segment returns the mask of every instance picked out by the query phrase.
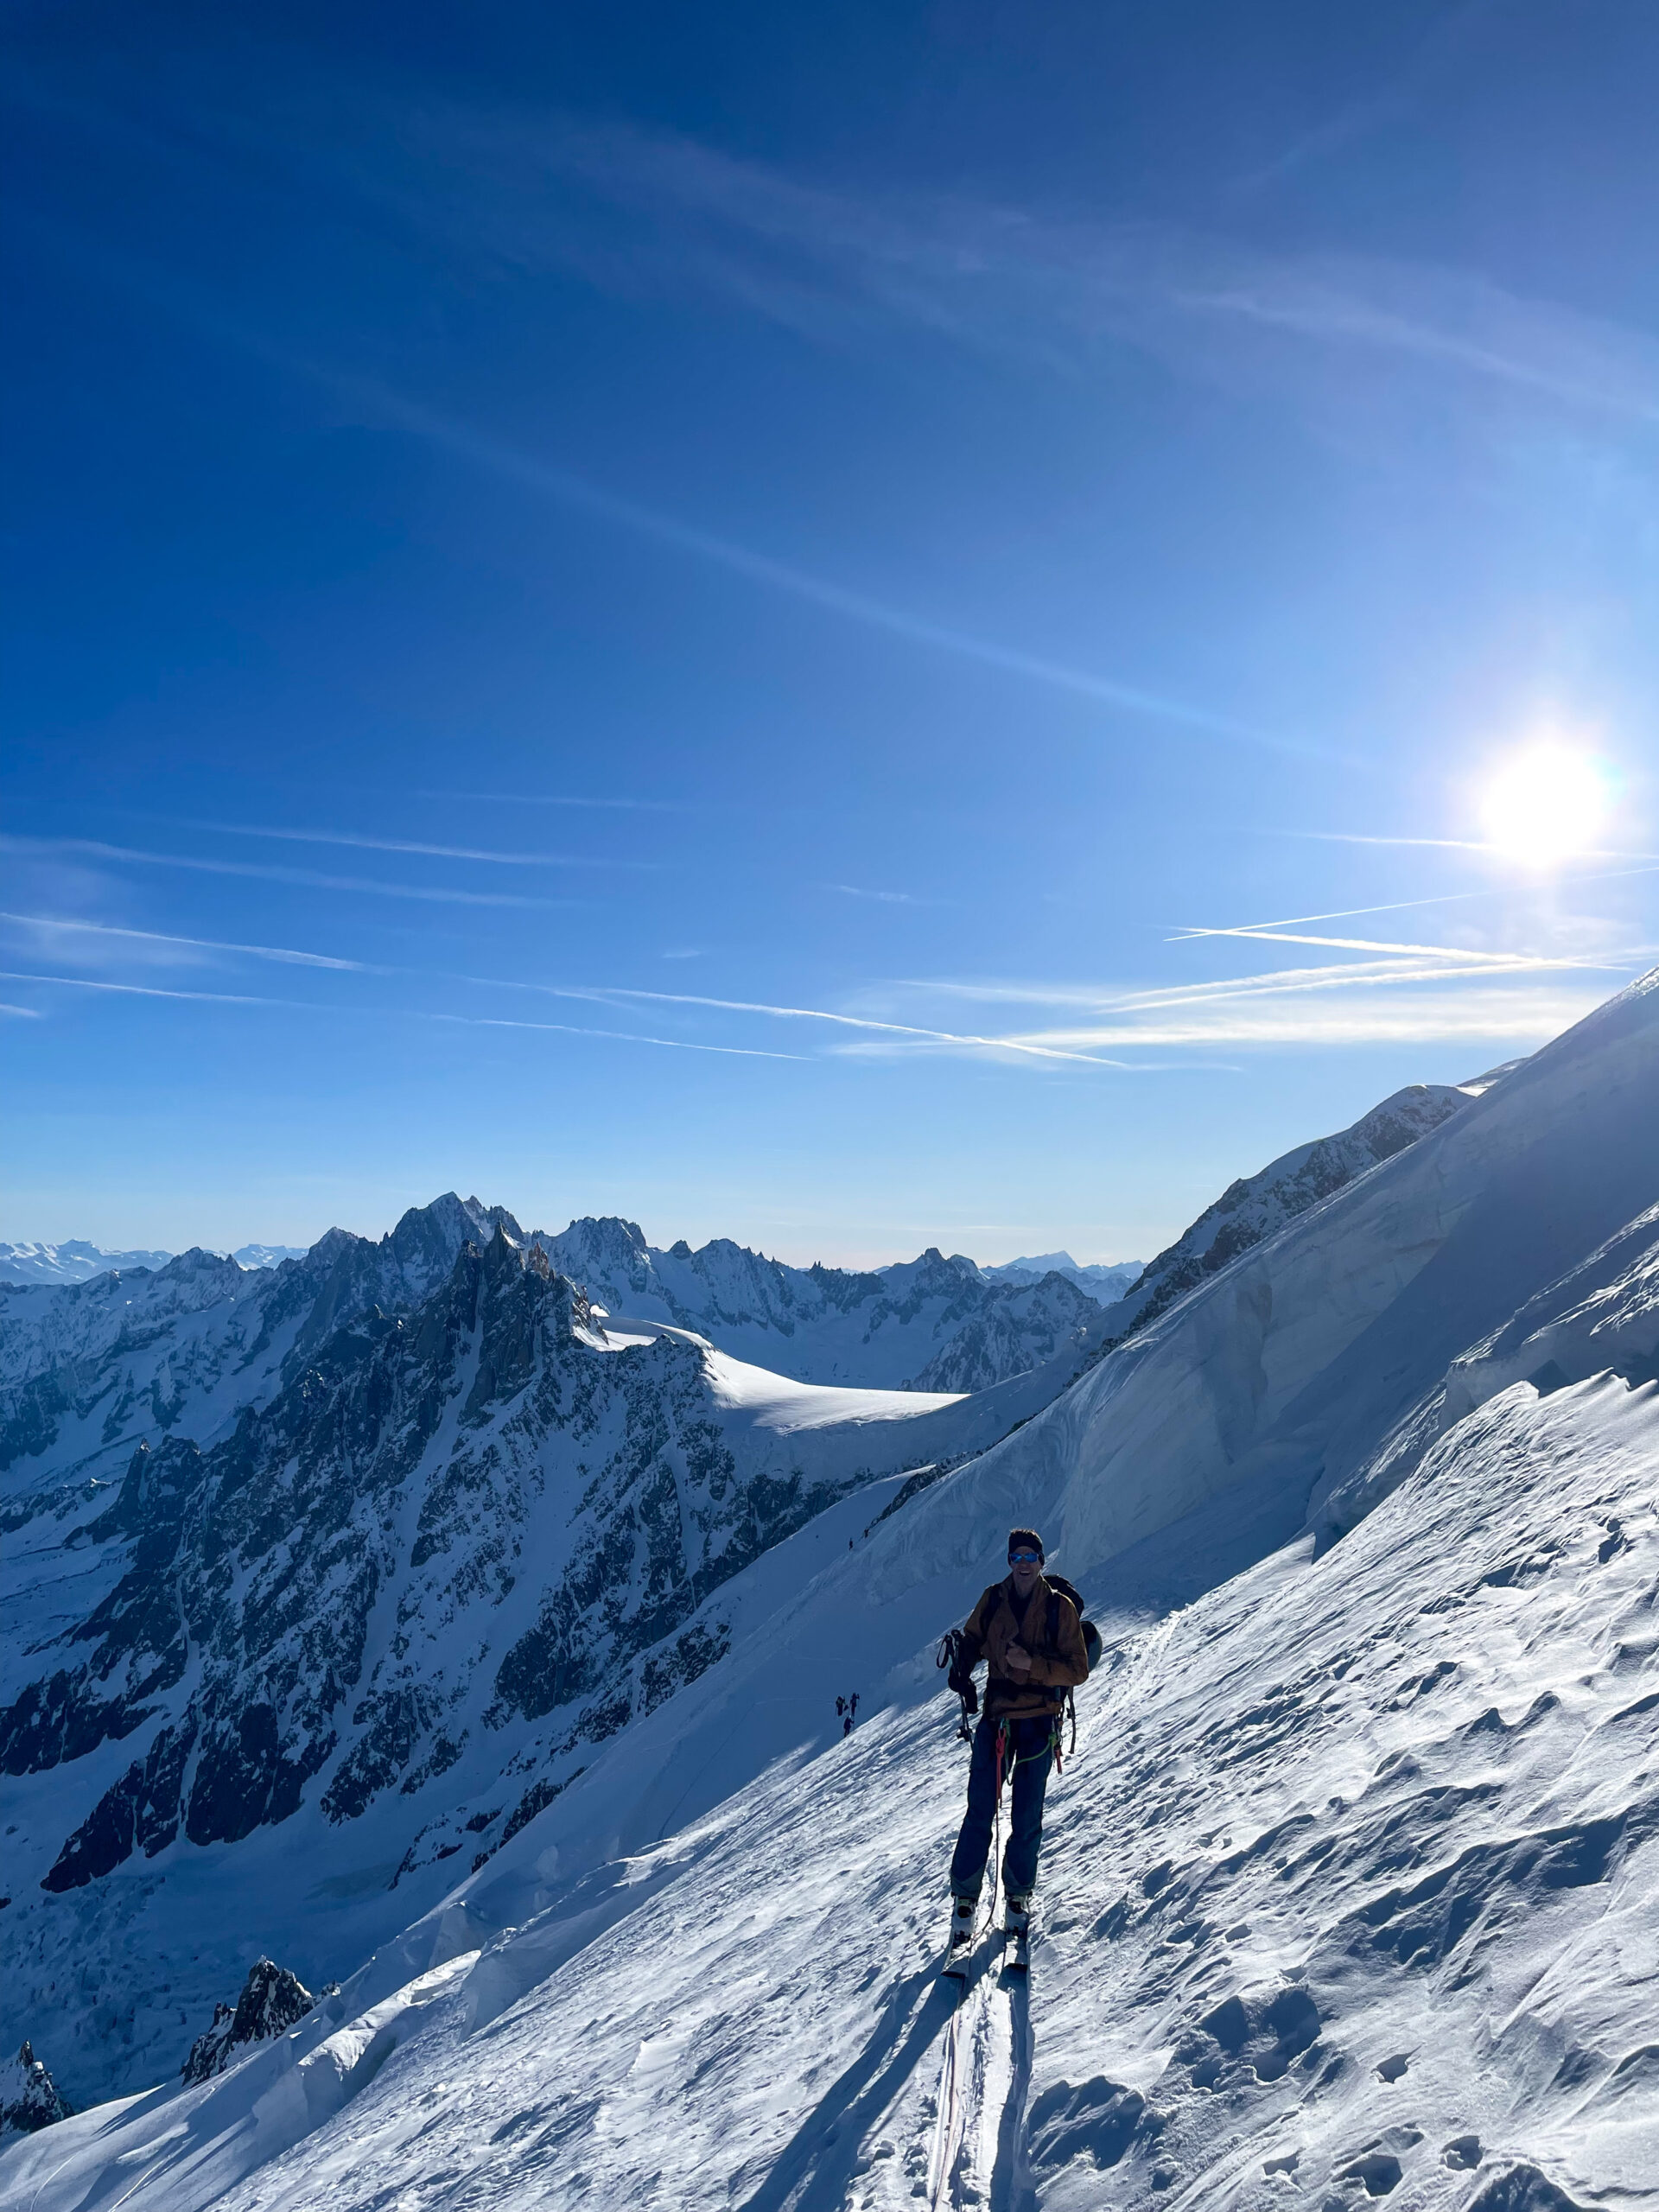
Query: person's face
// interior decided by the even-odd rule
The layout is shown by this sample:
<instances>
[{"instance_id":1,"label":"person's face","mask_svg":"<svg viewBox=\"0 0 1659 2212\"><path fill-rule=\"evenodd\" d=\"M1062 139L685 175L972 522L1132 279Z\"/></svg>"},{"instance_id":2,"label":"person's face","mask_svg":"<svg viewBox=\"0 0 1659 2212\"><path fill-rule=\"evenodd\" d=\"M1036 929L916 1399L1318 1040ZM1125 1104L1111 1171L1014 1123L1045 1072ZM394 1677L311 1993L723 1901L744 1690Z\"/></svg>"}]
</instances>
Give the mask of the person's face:
<instances>
[{"instance_id":1,"label":"person's face","mask_svg":"<svg viewBox=\"0 0 1659 2212\"><path fill-rule=\"evenodd\" d=\"M1035 1554L1021 1547L1010 1555L1009 1563L1011 1574L1016 1592L1022 1599L1028 1596L1040 1572L1040 1562Z\"/></svg>"}]
</instances>

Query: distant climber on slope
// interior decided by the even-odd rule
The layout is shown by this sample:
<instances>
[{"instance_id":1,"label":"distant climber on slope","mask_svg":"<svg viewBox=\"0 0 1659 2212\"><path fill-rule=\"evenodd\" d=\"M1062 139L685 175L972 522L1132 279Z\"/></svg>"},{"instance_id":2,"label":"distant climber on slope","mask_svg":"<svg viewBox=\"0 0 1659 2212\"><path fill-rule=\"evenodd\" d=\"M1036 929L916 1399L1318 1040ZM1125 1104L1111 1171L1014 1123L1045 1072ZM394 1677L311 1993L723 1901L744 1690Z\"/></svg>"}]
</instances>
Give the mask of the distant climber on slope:
<instances>
[{"instance_id":1,"label":"distant climber on slope","mask_svg":"<svg viewBox=\"0 0 1659 2212\"><path fill-rule=\"evenodd\" d=\"M983 1713L974 1732L966 1809L950 1867L952 1952L964 1954L969 1944L1002 1783L1012 1777L1010 1827L1001 1867L1007 1931L1021 1942L1027 1935L1037 1872L1046 1785L1058 1745L1060 1718L1068 1690L1085 1679L1090 1669L1078 1611L1069 1593L1052 1586L1042 1573L1046 1553L1036 1531L1016 1527L1008 1537L1008 1577L983 1592L960 1634L949 1681L971 1712L977 1702L972 1675L982 1656L989 1668Z\"/></svg>"}]
</instances>

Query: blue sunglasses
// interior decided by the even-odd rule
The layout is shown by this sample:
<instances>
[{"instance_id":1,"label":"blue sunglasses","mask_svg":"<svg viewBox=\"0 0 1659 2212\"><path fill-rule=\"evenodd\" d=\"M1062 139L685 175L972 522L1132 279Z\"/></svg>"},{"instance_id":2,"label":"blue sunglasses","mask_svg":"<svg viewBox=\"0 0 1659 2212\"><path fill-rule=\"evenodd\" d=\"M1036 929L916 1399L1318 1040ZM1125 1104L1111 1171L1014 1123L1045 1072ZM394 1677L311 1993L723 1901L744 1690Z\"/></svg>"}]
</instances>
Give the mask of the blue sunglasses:
<instances>
[{"instance_id":1,"label":"blue sunglasses","mask_svg":"<svg viewBox=\"0 0 1659 2212\"><path fill-rule=\"evenodd\" d=\"M1039 1564L1041 1554L1029 1550L1024 1549L1009 1553L1008 1559L1010 1564Z\"/></svg>"}]
</instances>

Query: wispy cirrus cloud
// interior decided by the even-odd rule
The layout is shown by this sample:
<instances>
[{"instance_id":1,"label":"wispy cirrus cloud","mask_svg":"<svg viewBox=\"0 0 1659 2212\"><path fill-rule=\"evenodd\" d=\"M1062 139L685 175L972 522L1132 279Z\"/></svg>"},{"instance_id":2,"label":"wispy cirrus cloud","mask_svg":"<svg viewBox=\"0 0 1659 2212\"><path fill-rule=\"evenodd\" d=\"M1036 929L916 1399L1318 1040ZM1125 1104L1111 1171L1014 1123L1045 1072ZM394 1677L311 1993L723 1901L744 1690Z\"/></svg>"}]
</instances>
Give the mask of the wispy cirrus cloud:
<instances>
[{"instance_id":1,"label":"wispy cirrus cloud","mask_svg":"<svg viewBox=\"0 0 1659 2212\"><path fill-rule=\"evenodd\" d=\"M1460 1040L1495 1043L1542 1043L1584 1018L1607 995L1605 990L1498 991L1481 987L1452 994L1435 990L1401 988L1363 1002L1243 1003L1236 1001L1192 1004L1182 1011L1150 1012L1133 1020L1090 1023L1030 1033L1033 1039L1083 1051L1130 1048L1292 1046L1306 1048Z\"/></svg>"},{"instance_id":2,"label":"wispy cirrus cloud","mask_svg":"<svg viewBox=\"0 0 1659 2212\"><path fill-rule=\"evenodd\" d=\"M298 887L345 892L424 903L497 907L544 908L570 904L571 900L514 893L477 892L443 887L397 884L381 880L329 875L312 870L162 853L77 838L31 838L0 836L0 849L38 853L63 853L129 864L286 883Z\"/></svg>"},{"instance_id":3,"label":"wispy cirrus cloud","mask_svg":"<svg viewBox=\"0 0 1659 2212\"><path fill-rule=\"evenodd\" d=\"M0 969L0 977L41 985L61 987L108 995L238 1006L303 1007L303 1002L283 1001L255 995L198 991L78 976Z\"/></svg>"},{"instance_id":4,"label":"wispy cirrus cloud","mask_svg":"<svg viewBox=\"0 0 1659 2212\"><path fill-rule=\"evenodd\" d=\"M754 1016L783 1021L813 1023L925 1047L957 1048L971 1053L1109 1066L1112 1063L1077 1049L1011 1037L957 1032L829 1009L695 994L671 993L617 986L575 986L530 982L505 982L500 979L470 977L460 979L491 987L535 991L550 996L604 1003L632 1001Z\"/></svg>"},{"instance_id":5,"label":"wispy cirrus cloud","mask_svg":"<svg viewBox=\"0 0 1659 2212\"><path fill-rule=\"evenodd\" d=\"M1357 372L1374 362L1383 378L1411 365L1464 383L1642 423L1659 419L1659 348L1643 334L1506 289L1456 267L1356 255L1275 253L1228 238L1141 222L1068 219L955 194L880 193L794 175L689 139L622 125L597 127L552 114L454 105L401 121L402 183L384 158L354 171L363 191L459 257L490 258L516 273L557 269L620 294L708 292L817 340L844 345L894 324L1073 375L1090 372L1103 346L1133 346L1198 381L1293 385L1303 399L1312 370L1332 406L1354 403Z\"/></svg>"},{"instance_id":6,"label":"wispy cirrus cloud","mask_svg":"<svg viewBox=\"0 0 1659 2212\"><path fill-rule=\"evenodd\" d=\"M572 1035L612 1042L772 1060L801 1060L809 1057L767 1050L601 1029L590 1027L468 1014L448 1010L330 1006L257 995L193 990L67 975L0 969L0 978L111 995L245 1007L262 1007L360 1020L366 1014L391 1021L413 1021ZM0 1007L0 1012L40 1019L40 1008Z\"/></svg>"},{"instance_id":7,"label":"wispy cirrus cloud","mask_svg":"<svg viewBox=\"0 0 1659 2212\"><path fill-rule=\"evenodd\" d=\"M1329 747L1299 735L1264 730L1199 704L1012 645L914 612L896 602L859 590L613 490L374 381L310 365L307 372L373 416L531 491L752 582L906 641L1112 708L1249 745L1308 758L1332 760L1340 757Z\"/></svg>"},{"instance_id":8,"label":"wispy cirrus cloud","mask_svg":"<svg viewBox=\"0 0 1659 2212\"><path fill-rule=\"evenodd\" d=\"M414 794L418 798L439 801L487 804L505 804L593 810L618 810L637 812L689 813L708 811L707 806L692 803L609 796L600 797L543 793L423 789Z\"/></svg>"},{"instance_id":9,"label":"wispy cirrus cloud","mask_svg":"<svg viewBox=\"0 0 1659 2212\"><path fill-rule=\"evenodd\" d=\"M1283 943L1370 956L1272 969L1237 976L1142 988L1020 980L911 979L867 991L864 1003L836 1007L600 982L565 982L367 963L285 949L70 922L61 926L240 958L286 962L399 978L447 991L506 992L597 1007L671 1008L692 1022L712 1016L728 1029L728 1037L649 1035L444 1007L310 1006L306 1011L563 1033L747 1058L800 1059L830 1055L960 1057L1033 1067L1098 1069L1129 1073L1231 1065L1191 1056L1249 1046L1336 1047L1462 1038L1484 1043L1537 1043L1570 1026L1653 958L1659 947L1629 944L1588 956L1490 950L1287 931L1255 925L1202 933L1245 943ZM302 1007L304 1003L246 994L176 989L32 971L6 971L14 980L210 1003ZM924 1018L902 1019L893 996L911 1001L1033 1008L1065 1018L1035 1025L972 1027ZM729 1040L732 1021L811 1026L822 1033L821 1050L805 1055ZM54 917L1 917L53 926ZM1182 1054L1175 1060L1147 1058L1157 1052Z\"/></svg>"},{"instance_id":10,"label":"wispy cirrus cloud","mask_svg":"<svg viewBox=\"0 0 1659 2212\"><path fill-rule=\"evenodd\" d=\"M868 888L843 883L836 883L828 887L840 895L861 900L885 904L912 906L932 906L939 902L905 892L886 889Z\"/></svg>"},{"instance_id":11,"label":"wispy cirrus cloud","mask_svg":"<svg viewBox=\"0 0 1659 2212\"><path fill-rule=\"evenodd\" d=\"M1286 943L1373 956L1149 989L1066 983L912 980L899 989L926 999L1044 1007L1071 1017L1065 1022L1010 1033L1023 1043L1084 1052L1274 1045L1327 1046L1465 1037L1484 1041L1542 1040L1584 1017L1618 982L1641 971L1659 948L1643 944L1613 947L1596 956L1497 950L1295 932L1258 925L1189 933L1255 943ZM1572 974L1586 978L1581 988L1567 982Z\"/></svg>"}]
</instances>

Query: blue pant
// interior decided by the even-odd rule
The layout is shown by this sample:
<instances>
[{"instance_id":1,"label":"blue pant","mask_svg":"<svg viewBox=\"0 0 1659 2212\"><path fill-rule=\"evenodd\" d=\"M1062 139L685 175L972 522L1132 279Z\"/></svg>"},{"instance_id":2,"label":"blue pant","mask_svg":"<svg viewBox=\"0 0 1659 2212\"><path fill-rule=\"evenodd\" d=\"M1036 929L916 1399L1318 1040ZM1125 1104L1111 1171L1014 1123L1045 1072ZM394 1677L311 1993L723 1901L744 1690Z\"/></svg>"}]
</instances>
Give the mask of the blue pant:
<instances>
[{"instance_id":1,"label":"blue pant","mask_svg":"<svg viewBox=\"0 0 1659 2212\"><path fill-rule=\"evenodd\" d=\"M1007 1721L1007 1739L1003 1757L1003 1782L1012 1774L1012 1806L1001 1872L1005 1893L1016 1897L1028 1894L1034 1886L1040 1842L1044 1797L1052 1757L1052 1720L1042 1716ZM996 1719L982 1718L975 1730L968 1787L968 1802L951 1864L950 1887L953 1896L976 1897L982 1888L996 1808Z\"/></svg>"}]
</instances>

